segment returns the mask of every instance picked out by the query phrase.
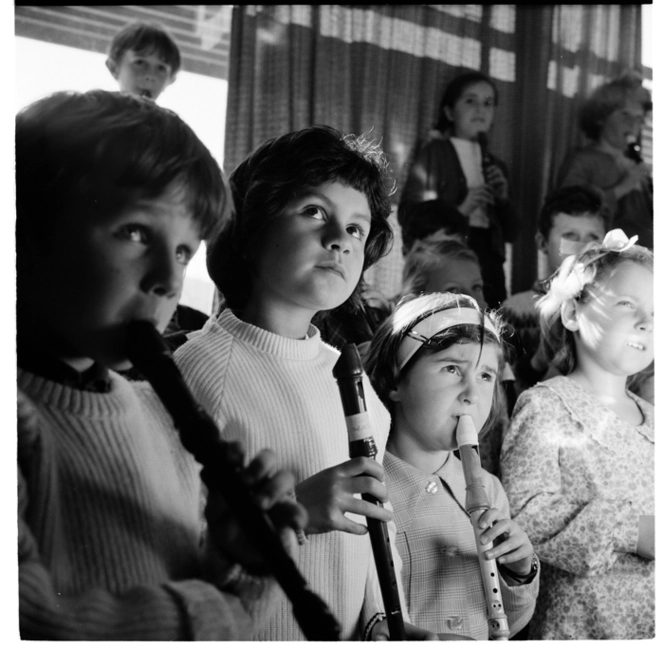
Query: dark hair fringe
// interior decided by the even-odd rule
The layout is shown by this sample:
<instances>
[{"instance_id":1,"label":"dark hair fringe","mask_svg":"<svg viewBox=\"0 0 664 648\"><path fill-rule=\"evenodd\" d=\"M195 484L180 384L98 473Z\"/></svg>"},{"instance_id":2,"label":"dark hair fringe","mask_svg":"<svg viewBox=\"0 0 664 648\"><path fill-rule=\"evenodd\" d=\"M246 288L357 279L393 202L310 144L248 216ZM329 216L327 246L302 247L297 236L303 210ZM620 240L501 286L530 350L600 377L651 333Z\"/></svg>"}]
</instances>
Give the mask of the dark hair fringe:
<instances>
[{"instance_id":1,"label":"dark hair fringe","mask_svg":"<svg viewBox=\"0 0 664 648\"><path fill-rule=\"evenodd\" d=\"M29 244L48 245L50 234L66 213L71 211L97 217L118 213L140 199L154 199L173 187L181 188L203 239L214 235L231 209L230 196L218 164L190 127L173 112L148 101L124 93L96 90L85 93L59 92L38 101L23 109L16 118L16 172L17 246Z\"/></svg>"},{"instance_id":2,"label":"dark hair fringe","mask_svg":"<svg viewBox=\"0 0 664 648\"><path fill-rule=\"evenodd\" d=\"M340 182L361 192L367 197L371 214L371 227L366 241L364 266L365 270L388 252L393 242L393 234L389 219L391 208L389 197L394 191L394 182L388 172L388 162L380 146L365 136L344 135L331 127L319 125L293 132L264 142L237 167L229 177L236 212L233 217L207 247L207 266L210 276L232 309L240 309L245 305L251 293L254 267L267 228L282 215L285 208L305 190L332 181ZM348 303L349 308L357 308L359 303L359 283Z\"/></svg>"},{"instance_id":3,"label":"dark hair fringe","mask_svg":"<svg viewBox=\"0 0 664 648\"><path fill-rule=\"evenodd\" d=\"M440 102L437 122L433 127L444 133L450 129L453 125L447 117L445 113L445 107L452 108L456 102L461 96L466 87L472 84L480 82L486 82L493 88L496 107L498 104L498 89L494 80L486 74L476 70L470 70L461 73L454 77L446 87Z\"/></svg>"},{"instance_id":4,"label":"dark hair fringe","mask_svg":"<svg viewBox=\"0 0 664 648\"><path fill-rule=\"evenodd\" d=\"M563 213L574 216L581 215L587 213L601 217L604 223L605 229L608 230L610 223L610 215L608 207L602 193L595 187L591 185L571 185L556 189L546 197L538 221L538 230L546 240L553 226L553 218L558 214Z\"/></svg>"},{"instance_id":5,"label":"dark hair fringe","mask_svg":"<svg viewBox=\"0 0 664 648\"><path fill-rule=\"evenodd\" d=\"M500 350L498 383L508 353L508 349L502 335L503 326L502 319L498 311L485 311L481 325L470 325L466 324L450 327L435 338L442 342L433 349L422 346L401 370L397 364L397 352L407 333L432 314L449 308L464 307L478 308L478 312L482 313L472 298L466 296L449 293L432 293L424 295L408 295L401 300L394 312L379 328L374 335L364 365L365 369L377 394L390 413L394 414L394 404L389 397L390 392L396 389L400 381L422 355L450 347L454 344L459 344L476 342L482 346L486 343L496 344ZM395 331L395 320L401 307L418 299L424 299L423 312L418 315ZM480 433L489 429L500 418L503 407L504 394L497 383L495 390L490 414ZM497 338L484 327L484 318L488 318L497 329L499 337ZM435 307L435 302L443 295L450 297L449 306ZM424 306L429 301L430 308Z\"/></svg>"},{"instance_id":6,"label":"dark hair fringe","mask_svg":"<svg viewBox=\"0 0 664 648\"><path fill-rule=\"evenodd\" d=\"M125 53L129 50L133 50L138 53L149 53L156 52L171 68L172 74L178 73L181 65L181 56L180 51L174 39L162 26L155 23L136 22L128 25L114 36L110 45L108 57L112 60L119 63Z\"/></svg>"}]
</instances>

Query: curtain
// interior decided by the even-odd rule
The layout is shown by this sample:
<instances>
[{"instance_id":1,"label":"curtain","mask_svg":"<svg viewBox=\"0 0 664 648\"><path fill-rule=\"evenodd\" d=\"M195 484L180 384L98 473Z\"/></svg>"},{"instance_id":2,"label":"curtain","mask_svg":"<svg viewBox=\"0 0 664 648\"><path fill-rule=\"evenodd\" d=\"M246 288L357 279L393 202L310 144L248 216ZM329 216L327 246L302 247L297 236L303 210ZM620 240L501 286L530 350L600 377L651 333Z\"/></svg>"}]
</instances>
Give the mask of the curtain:
<instances>
[{"instance_id":1,"label":"curtain","mask_svg":"<svg viewBox=\"0 0 664 648\"><path fill-rule=\"evenodd\" d=\"M500 98L490 142L492 151L509 165L512 197L525 222L522 234L507 258L511 292L528 288L538 274L534 238L537 214L557 169L569 147L577 145L576 110L590 89L627 69L640 69L640 5L276 5L272 6L236 6L233 11L224 167L228 174L263 140L315 124L327 124L345 132L366 133L381 143L389 158L397 189L393 197L396 205L410 158L435 123L441 94L447 82L463 68L482 70L495 80ZM401 288L402 257L399 228L394 217L395 245L391 253L367 273L367 279L390 297Z\"/></svg>"}]
</instances>

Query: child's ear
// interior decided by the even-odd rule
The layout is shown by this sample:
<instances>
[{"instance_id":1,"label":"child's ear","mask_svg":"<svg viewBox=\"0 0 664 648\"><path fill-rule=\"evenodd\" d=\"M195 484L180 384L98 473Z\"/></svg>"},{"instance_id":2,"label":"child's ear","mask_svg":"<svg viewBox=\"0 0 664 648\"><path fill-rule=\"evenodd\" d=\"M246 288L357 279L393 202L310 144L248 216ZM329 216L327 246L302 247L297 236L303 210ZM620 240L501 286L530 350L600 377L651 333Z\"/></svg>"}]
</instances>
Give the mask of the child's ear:
<instances>
[{"instance_id":1,"label":"child's ear","mask_svg":"<svg viewBox=\"0 0 664 648\"><path fill-rule=\"evenodd\" d=\"M111 58L107 58L105 62L107 68L110 72L113 77L117 80L119 75L116 62L112 59Z\"/></svg>"},{"instance_id":2,"label":"child's ear","mask_svg":"<svg viewBox=\"0 0 664 648\"><path fill-rule=\"evenodd\" d=\"M446 106L443 106L443 111L448 121L452 123L454 122L453 117L453 113L450 107Z\"/></svg>"},{"instance_id":3,"label":"child's ear","mask_svg":"<svg viewBox=\"0 0 664 648\"><path fill-rule=\"evenodd\" d=\"M173 73L170 77L168 81L164 87L167 87L174 83L176 79L177 73Z\"/></svg>"},{"instance_id":4,"label":"child's ear","mask_svg":"<svg viewBox=\"0 0 664 648\"><path fill-rule=\"evenodd\" d=\"M538 231L535 236L535 240L537 249L545 254L547 254L546 244L547 242L545 238L542 233Z\"/></svg>"},{"instance_id":5,"label":"child's ear","mask_svg":"<svg viewBox=\"0 0 664 648\"><path fill-rule=\"evenodd\" d=\"M400 397L399 388L397 387L398 388L389 391L388 393L388 397L391 401L396 402L400 402Z\"/></svg>"},{"instance_id":6,"label":"child's ear","mask_svg":"<svg viewBox=\"0 0 664 648\"><path fill-rule=\"evenodd\" d=\"M565 328L571 331L578 331L579 327L578 318L577 302L573 299L569 299L564 301L561 307L561 322Z\"/></svg>"}]
</instances>

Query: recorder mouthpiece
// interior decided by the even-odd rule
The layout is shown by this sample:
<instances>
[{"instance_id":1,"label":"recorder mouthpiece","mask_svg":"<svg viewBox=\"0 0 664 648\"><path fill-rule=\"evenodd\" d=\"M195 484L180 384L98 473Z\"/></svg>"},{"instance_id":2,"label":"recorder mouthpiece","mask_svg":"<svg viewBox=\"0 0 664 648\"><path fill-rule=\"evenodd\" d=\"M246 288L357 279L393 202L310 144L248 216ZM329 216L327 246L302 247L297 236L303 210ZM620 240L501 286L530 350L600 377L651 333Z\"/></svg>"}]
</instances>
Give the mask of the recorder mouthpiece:
<instances>
[{"instance_id":1,"label":"recorder mouthpiece","mask_svg":"<svg viewBox=\"0 0 664 648\"><path fill-rule=\"evenodd\" d=\"M456 432L456 437L458 447L469 445L478 445L478 434L473 420L470 415L463 415L459 417Z\"/></svg>"}]
</instances>

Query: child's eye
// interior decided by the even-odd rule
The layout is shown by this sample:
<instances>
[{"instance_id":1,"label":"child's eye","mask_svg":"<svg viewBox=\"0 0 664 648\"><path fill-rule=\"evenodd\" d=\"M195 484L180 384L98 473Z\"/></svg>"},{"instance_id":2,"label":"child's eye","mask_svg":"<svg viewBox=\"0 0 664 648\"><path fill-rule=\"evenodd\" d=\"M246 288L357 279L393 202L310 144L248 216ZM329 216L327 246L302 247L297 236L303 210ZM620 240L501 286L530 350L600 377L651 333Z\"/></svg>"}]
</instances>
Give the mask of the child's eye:
<instances>
[{"instance_id":1,"label":"child's eye","mask_svg":"<svg viewBox=\"0 0 664 648\"><path fill-rule=\"evenodd\" d=\"M192 251L188 246L179 246L176 251L176 258L178 262L185 266L189 264L193 256Z\"/></svg>"},{"instance_id":2,"label":"child's eye","mask_svg":"<svg viewBox=\"0 0 664 648\"><path fill-rule=\"evenodd\" d=\"M149 237L147 229L140 225L129 224L121 227L118 233L118 237L123 240L135 243L144 244L148 244Z\"/></svg>"},{"instance_id":3,"label":"child's eye","mask_svg":"<svg viewBox=\"0 0 664 648\"><path fill-rule=\"evenodd\" d=\"M358 238L359 240L363 240L365 236L364 228L356 225L352 225L346 228L347 232L352 236Z\"/></svg>"},{"instance_id":4,"label":"child's eye","mask_svg":"<svg viewBox=\"0 0 664 648\"><path fill-rule=\"evenodd\" d=\"M325 217L325 213L320 207L311 205L304 208L302 213L307 216L311 217L318 220L323 220Z\"/></svg>"},{"instance_id":5,"label":"child's eye","mask_svg":"<svg viewBox=\"0 0 664 648\"><path fill-rule=\"evenodd\" d=\"M618 302L619 307L620 306L624 306L631 309L634 309L635 307L634 303L628 300L623 300Z\"/></svg>"},{"instance_id":6,"label":"child's eye","mask_svg":"<svg viewBox=\"0 0 664 648\"><path fill-rule=\"evenodd\" d=\"M565 233L560 237L563 239L573 241L579 241L579 237L578 234L574 233Z\"/></svg>"},{"instance_id":7,"label":"child's eye","mask_svg":"<svg viewBox=\"0 0 664 648\"><path fill-rule=\"evenodd\" d=\"M489 382L493 382L495 379L495 375L489 372L483 372L480 376L483 381Z\"/></svg>"},{"instance_id":8,"label":"child's eye","mask_svg":"<svg viewBox=\"0 0 664 648\"><path fill-rule=\"evenodd\" d=\"M456 365L446 365L443 367L443 371L453 374L458 374L459 372L459 367Z\"/></svg>"}]
</instances>

